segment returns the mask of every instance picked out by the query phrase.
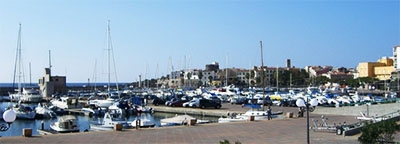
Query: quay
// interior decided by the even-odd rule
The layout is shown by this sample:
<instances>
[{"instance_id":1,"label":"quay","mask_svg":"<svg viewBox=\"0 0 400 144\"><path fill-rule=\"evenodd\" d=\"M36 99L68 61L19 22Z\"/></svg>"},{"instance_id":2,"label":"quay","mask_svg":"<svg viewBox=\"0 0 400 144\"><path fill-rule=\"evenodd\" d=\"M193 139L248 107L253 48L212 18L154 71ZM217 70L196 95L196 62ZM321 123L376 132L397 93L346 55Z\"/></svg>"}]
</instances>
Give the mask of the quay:
<instances>
[{"instance_id":1,"label":"quay","mask_svg":"<svg viewBox=\"0 0 400 144\"><path fill-rule=\"evenodd\" d=\"M280 143L305 144L307 139L306 134L306 118L299 118L295 117L291 118L284 117L271 120L259 121L236 122L230 123L219 123L203 124L191 126L182 126L164 127L133 129L125 129L121 131L93 131L85 132L35 136L29 137L18 136L12 137L4 137L0 138L0 143L114 143L203 143L209 144L227 140L232 143L239 142L243 144L254 143ZM356 140L360 134L352 136L339 136L334 133L322 132L315 132L310 129L310 139L311 143L337 144L349 144L360 143ZM318 119L323 115L329 118L330 123L337 123L344 122L351 123L359 121L352 115L343 115L346 107L341 107L337 108L317 108L315 112L310 113L310 119ZM224 104L222 108L217 110L213 109L199 109L199 111L205 111L209 113L213 111L246 111L247 109L237 105ZM371 114L378 112L382 109L392 108L398 108L400 105L398 102L391 104L380 104L374 106L371 110ZM273 106L272 110L282 110L286 113L298 109L294 107L281 107ZM400 135L396 133L394 141L400 141ZM158 107L154 106L155 109L162 109L167 110L170 108ZM361 106L356 108L364 109Z\"/></svg>"}]
</instances>

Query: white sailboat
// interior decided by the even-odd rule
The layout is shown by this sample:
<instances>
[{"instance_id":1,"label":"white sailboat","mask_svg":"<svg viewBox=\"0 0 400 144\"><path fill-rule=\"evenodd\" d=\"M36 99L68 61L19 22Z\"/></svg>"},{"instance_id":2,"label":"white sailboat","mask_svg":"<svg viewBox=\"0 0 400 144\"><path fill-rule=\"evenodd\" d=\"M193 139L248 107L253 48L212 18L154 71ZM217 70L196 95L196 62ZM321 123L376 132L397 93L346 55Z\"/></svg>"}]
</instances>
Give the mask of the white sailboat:
<instances>
[{"instance_id":1,"label":"white sailboat","mask_svg":"<svg viewBox=\"0 0 400 144\"><path fill-rule=\"evenodd\" d=\"M33 89L27 89L22 87L21 80L22 75L23 77L22 71L22 67L21 48L21 23L19 26L18 40L17 43L17 49L15 65L15 69L18 69L18 89L15 91L18 93L10 93L9 96L11 101L17 101L33 103L41 102L43 98L39 93L39 92ZM16 71L14 69L14 83L15 81L15 73ZM18 66L17 68L17 64L18 62Z\"/></svg>"},{"instance_id":2,"label":"white sailboat","mask_svg":"<svg viewBox=\"0 0 400 144\"><path fill-rule=\"evenodd\" d=\"M112 93L110 87L111 89L110 83L111 75L110 71L111 67L110 60L111 62L111 54L113 49L112 46L111 36L110 29L110 22L108 19L107 28L107 61L108 77L107 90L107 94L108 98L106 99L97 99L88 101L89 106L90 105L93 105L97 107L107 108L111 106L111 105L117 101L115 100L120 98L120 94L118 84L118 80L116 75L115 74L116 83L117 95L115 96L113 92ZM116 73L115 63L114 56L113 57L114 72Z\"/></svg>"}]
</instances>

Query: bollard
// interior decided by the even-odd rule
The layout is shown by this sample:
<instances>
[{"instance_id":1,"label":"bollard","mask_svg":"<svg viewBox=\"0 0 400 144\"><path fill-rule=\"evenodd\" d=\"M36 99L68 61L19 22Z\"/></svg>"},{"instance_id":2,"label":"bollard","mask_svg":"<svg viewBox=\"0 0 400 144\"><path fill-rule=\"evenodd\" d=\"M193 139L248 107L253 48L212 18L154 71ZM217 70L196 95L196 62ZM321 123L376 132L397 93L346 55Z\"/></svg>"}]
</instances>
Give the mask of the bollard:
<instances>
[{"instance_id":1,"label":"bollard","mask_svg":"<svg viewBox=\"0 0 400 144\"><path fill-rule=\"evenodd\" d=\"M122 124L119 123L114 125L114 130L117 131L122 131Z\"/></svg>"},{"instance_id":2,"label":"bollard","mask_svg":"<svg viewBox=\"0 0 400 144\"><path fill-rule=\"evenodd\" d=\"M137 119L136 122L136 129L138 130L140 126L140 122L141 124L140 119Z\"/></svg>"},{"instance_id":3,"label":"bollard","mask_svg":"<svg viewBox=\"0 0 400 144\"><path fill-rule=\"evenodd\" d=\"M31 137L32 135L32 129L30 128L24 128L23 131L23 136L26 137Z\"/></svg>"},{"instance_id":4,"label":"bollard","mask_svg":"<svg viewBox=\"0 0 400 144\"><path fill-rule=\"evenodd\" d=\"M250 116L249 119L250 121L254 121L255 117L256 116Z\"/></svg>"}]
</instances>

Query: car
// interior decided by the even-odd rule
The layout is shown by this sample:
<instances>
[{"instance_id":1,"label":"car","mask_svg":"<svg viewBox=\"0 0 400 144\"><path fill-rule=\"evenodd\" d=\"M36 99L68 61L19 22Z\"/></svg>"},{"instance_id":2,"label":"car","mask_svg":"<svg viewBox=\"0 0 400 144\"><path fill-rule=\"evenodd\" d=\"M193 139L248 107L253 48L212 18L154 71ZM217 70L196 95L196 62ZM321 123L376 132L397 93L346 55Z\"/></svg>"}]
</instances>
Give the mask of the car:
<instances>
[{"instance_id":1,"label":"car","mask_svg":"<svg viewBox=\"0 0 400 144\"><path fill-rule=\"evenodd\" d=\"M208 99L201 99L200 98L199 103L200 108L204 109L209 107L213 107L217 109L220 109L222 107L221 102L218 102L214 100Z\"/></svg>"},{"instance_id":2,"label":"car","mask_svg":"<svg viewBox=\"0 0 400 144\"><path fill-rule=\"evenodd\" d=\"M178 100L177 98L173 98L165 102L166 107L167 106L170 106L171 103Z\"/></svg>"},{"instance_id":3,"label":"car","mask_svg":"<svg viewBox=\"0 0 400 144\"><path fill-rule=\"evenodd\" d=\"M174 101L169 104L169 106L174 107L183 107L183 103L188 102L188 100L184 100L181 99Z\"/></svg>"},{"instance_id":4,"label":"car","mask_svg":"<svg viewBox=\"0 0 400 144\"><path fill-rule=\"evenodd\" d=\"M152 102L153 105L158 106L161 104L165 104L166 101L158 97L153 97Z\"/></svg>"},{"instance_id":5,"label":"car","mask_svg":"<svg viewBox=\"0 0 400 144\"><path fill-rule=\"evenodd\" d=\"M232 98L230 102L232 105L235 104L244 104L246 100L246 98L236 97L234 98Z\"/></svg>"},{"instance_id":6,"label":"car","mask_svg":"<svg viewBox=\"0 0 400 144\"><path fill-rule=\"evenodd\" d=\"M296 107L297 106L296 103L296 99L281 99L278 105L278 106L289 107Z\"/></svg>"},{"instance_id":7,"label":"car","mask_svg":"<svg viewBox=\"0 0 400 144\"><path fill-rule=\"evenodd\" d=\"M195 99L191 100L187 102L183 103L183 107L198 107L199 105L199 99Z\"/></svg>"}]
</instances>

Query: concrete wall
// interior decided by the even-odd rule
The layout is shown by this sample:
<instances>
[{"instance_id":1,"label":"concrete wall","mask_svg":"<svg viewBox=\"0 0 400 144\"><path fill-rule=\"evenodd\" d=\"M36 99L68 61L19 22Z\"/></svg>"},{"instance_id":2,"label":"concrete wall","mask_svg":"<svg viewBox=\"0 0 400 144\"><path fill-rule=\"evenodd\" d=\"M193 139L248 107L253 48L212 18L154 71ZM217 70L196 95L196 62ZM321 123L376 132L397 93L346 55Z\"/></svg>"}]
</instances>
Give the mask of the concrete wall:
<instances>
[{"instance_id":1,"label":"concrete wall","mask_svg":"<svg viewBox=\"0 0 400 144\"><path fill-rule=\"evenodd\" d=\"M336 115L355 116L361 116L360 112L366 113L367 115L369 110L369 116L379 116L395 112L400 110L400 103L390 103L388 104L378 104L372 105L366 106L368 105L354 106L345 106L337 108L327 107L317 107L313 113L318 114L331 114Z\"/></svg>"}]
</instances>

